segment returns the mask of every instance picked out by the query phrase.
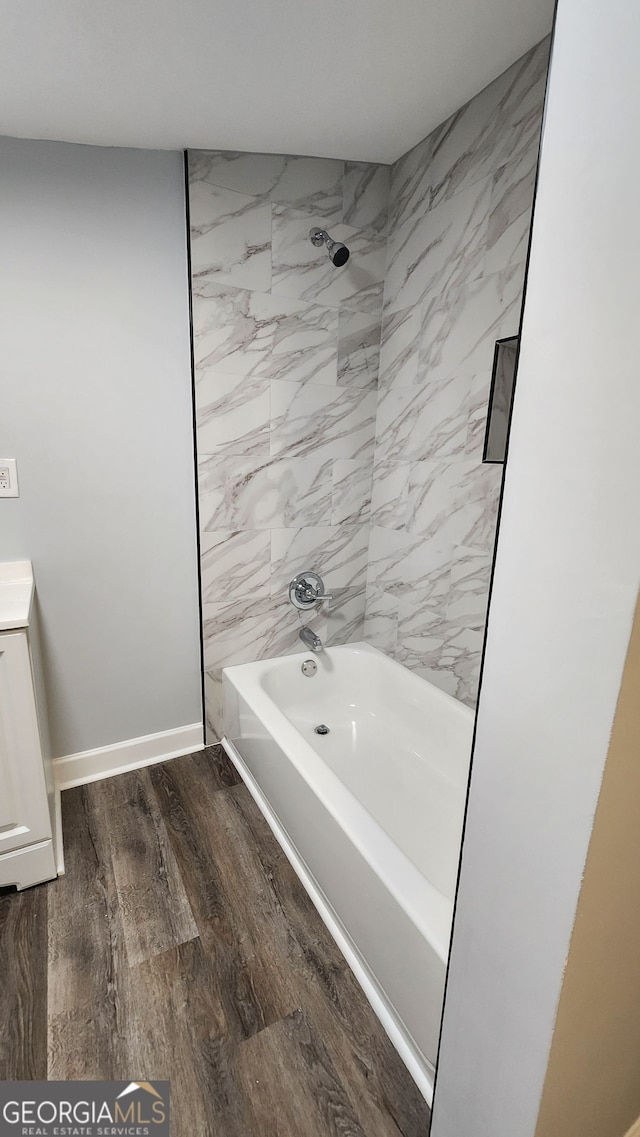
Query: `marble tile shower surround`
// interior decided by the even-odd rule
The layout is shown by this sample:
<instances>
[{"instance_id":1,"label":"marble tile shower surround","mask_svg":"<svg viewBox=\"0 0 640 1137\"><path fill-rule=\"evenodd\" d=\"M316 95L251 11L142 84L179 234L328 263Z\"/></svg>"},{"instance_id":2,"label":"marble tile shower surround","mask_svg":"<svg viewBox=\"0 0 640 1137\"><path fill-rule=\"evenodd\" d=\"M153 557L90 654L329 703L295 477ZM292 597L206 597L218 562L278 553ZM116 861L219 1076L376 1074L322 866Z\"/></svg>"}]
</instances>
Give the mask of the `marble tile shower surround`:
<instances>
[{"instance_id":1,"label":"marble tile shower surround","mask_svg":"<svg viewBox=\"0 0 640 1137\"><path fill-rule=\"evenodd\" d=\"M392 167L367 578L365 638L472 706L476 701L502 467L481 464L495 340L518 332L548 57L548 42L537 46Z\"/></svg>"},{"instance_id":2,"label":"marble tile shower surround","mask_svg":"<svg viewBox=\"0 0 640 1137\"><path fill-rule=\"evenodd\" d=\"M305 621L330 645L363 637L372 469L374 452L390 168L324 159L196 151L189 155L192 275L207 718L212 737L220 732L221 667L300 649L298 632ZM336 598L329 609L302 618L287 601L287 581L304 567L319 569ZM319 223L348 244L353 257L345 269L335 270L325 253L309 244L308 230Z\"/></svg>"},{"instance_id":3,"label":"marble tile shower surround","mask_svg":"<svg viewBox=\"0 0 640 1137\"><path fill-rule=\"evenodd\" d=\"M329 159L196 151L189 154L192 275L207 718L212 738L220 731L222 666L298 650L301 619L288 602L285 584L299 569L319 569L337 601L305 620L329 644L365 638L470 704L475 698L502 468L480 464L494 342L518 329L547 61L547 45L542 43L391 168ZM319 223L350 246L353 258L339 271L308 240L308 230Z\"/></svg>"}]
</instances>

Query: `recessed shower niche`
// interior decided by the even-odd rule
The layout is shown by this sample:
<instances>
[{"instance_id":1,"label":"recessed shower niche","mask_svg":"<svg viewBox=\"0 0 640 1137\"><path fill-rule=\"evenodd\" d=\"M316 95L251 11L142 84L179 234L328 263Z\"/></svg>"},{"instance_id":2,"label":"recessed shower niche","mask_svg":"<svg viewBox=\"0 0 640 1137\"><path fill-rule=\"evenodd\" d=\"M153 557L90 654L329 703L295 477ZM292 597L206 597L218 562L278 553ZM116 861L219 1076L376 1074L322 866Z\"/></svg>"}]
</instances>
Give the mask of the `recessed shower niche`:
<instances>
[{"instance_id":1,"label":"recessed shower niche","mask_svg":"<svg viewBox=\"0 0 640 1137\"><path fill-rule=\"evenodd\" d=\"M519 336L513 336L496 341L494 357L491 386L488 409L483 461L489 463L501 463L505 462L509 426L515 383L519 342Z\"/></svg>"}]
</instances>

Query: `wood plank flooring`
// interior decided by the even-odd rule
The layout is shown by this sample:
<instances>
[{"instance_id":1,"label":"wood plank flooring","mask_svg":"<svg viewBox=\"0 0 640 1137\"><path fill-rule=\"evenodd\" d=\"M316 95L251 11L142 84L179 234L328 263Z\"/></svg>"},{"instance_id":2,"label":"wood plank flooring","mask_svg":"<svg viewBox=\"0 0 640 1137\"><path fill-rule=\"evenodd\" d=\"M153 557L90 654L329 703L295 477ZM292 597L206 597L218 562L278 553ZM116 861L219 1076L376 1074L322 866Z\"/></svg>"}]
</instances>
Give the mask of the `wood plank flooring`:
<instances>
[{"instance_id":1,"label":"wood plank flooring","mask_svg":"<svg viewBox=\"0 0 640 1137\"><path fill-rule=\"evenodd\" d=\"M65 792L62 798L67 874L51 884L0 897L0 951L4 969L0 992L0 1079L167 1079L171 1081L172 1137L427 1137L430 1120L428 1110L251 797L219 746L197 754Z\"/></svg>"}]
</instances>

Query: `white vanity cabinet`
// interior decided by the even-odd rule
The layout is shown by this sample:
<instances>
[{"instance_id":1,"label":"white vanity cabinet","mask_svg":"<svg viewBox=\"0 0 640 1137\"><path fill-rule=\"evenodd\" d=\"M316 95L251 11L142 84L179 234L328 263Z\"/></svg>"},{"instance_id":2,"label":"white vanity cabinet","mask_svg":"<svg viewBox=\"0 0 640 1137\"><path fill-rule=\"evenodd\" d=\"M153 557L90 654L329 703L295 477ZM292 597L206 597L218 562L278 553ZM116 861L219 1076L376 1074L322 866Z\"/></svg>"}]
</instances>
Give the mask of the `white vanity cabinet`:
<instances>
[{"instance_id":1,"label":"white vanity cabinet","mask_svg":"<svg viewBox=\"0 0 640 1137\"><path fill-rule=\"evenodd\" d=\"M48 740L34 603L34 583L30 561L0 564L0 886L15 885L20 889L51 879L57 875L54 838L55 824L55 793Z\"/></svg>"}]
</instances>

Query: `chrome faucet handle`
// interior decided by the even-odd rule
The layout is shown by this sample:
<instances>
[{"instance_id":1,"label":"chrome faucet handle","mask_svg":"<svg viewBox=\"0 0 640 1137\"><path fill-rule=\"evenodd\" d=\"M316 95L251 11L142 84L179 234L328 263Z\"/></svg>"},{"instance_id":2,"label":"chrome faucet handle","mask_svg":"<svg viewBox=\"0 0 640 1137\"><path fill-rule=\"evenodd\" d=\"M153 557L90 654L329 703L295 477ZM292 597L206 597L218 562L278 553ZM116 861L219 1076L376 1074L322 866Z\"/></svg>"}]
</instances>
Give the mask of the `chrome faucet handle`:
<instances>
[{"instance_id":1,"label":"chrome faucet handle","mask_svg":"<svg viewBox=\"0 0 640 1137\"><path fill-rule=\"evenodd\" d=\"M302 595L305 600L314 603L333 599L333 595L325 592L320 593L311 586L302 584L297 590L298 595Z\"/></svg>"},{"instance_id":2,"label":"chrome faucet handle","mask_svg":"<svg viewBox=\"0 0 640 1137\"><path fill-rule=\"evenodd\" d=\"M315 572L307 570L297 576L290 582L288 591L290 601L297 609L304 610L311 608L315 605L333 599L333 594L325 593L322 578Z\"/></svg>"}]
</instances>

